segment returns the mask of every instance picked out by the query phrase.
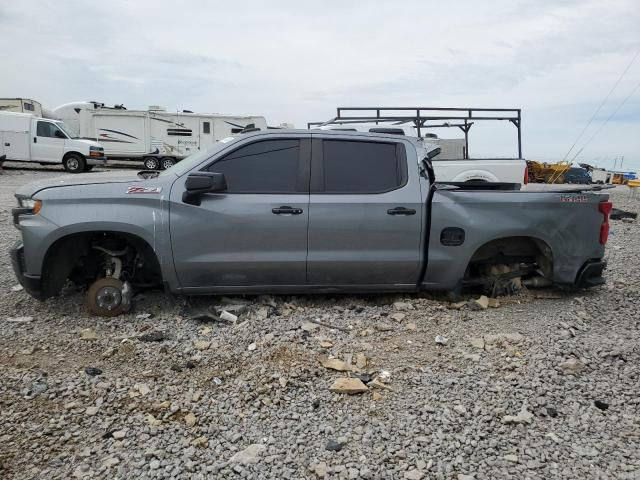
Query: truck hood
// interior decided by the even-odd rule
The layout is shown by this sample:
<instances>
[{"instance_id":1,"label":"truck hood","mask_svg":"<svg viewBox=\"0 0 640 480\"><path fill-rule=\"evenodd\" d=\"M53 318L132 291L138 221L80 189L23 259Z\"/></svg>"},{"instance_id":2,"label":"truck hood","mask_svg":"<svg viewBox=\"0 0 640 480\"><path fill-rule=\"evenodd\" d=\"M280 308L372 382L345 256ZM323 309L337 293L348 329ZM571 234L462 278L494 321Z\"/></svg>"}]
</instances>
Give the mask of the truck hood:
<instances>
[{"instance_id":1,"label":"truck hood","mask_svg":"<svg viewBox=\"0 0 640 480\"><path fill-rule=\"evenodd\" d=\"M81 174L71 174L37 181L20 187L16 192L16 196L24 197L28 198L45 189L83 185L117 183L135 183L142 184L147 181L138 175L138 171L130 171L126 172L120 171L114 171L112 172L89 173Z\"/></svg>"}]
</instances>

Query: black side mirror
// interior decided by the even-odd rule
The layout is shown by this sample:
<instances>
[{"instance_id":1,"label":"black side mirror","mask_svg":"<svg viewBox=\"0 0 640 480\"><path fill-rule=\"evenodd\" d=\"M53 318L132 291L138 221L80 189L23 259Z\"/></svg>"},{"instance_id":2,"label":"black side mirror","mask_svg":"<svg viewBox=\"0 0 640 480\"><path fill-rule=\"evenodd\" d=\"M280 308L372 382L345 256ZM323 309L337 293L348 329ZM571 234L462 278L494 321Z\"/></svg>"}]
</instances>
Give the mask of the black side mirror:
<instances>
[{"instance_id":1,"label":"black side mirror","mask_svg":"<svg viewBox=\"0 0 640 480\"><path fill-rule=\"evenodd\" d=\"M204 172L196 172L188 175L185 184L185 191L182 197L183 202L194 205L200 205L200 195L207 193L223 192L227 189L226 180L224 174L220 173Z\"/></svg>"},{"instance_id":2,"label":"black side mirror","mask_svg":"<svg viewBox=\"0 0 640 480\"><path fill-rule=\"evenodd\" d=\"M65 139L66 137L60 130L56 130L55 132L55 136L56 138Z\"/></svg>"}]
</instances>

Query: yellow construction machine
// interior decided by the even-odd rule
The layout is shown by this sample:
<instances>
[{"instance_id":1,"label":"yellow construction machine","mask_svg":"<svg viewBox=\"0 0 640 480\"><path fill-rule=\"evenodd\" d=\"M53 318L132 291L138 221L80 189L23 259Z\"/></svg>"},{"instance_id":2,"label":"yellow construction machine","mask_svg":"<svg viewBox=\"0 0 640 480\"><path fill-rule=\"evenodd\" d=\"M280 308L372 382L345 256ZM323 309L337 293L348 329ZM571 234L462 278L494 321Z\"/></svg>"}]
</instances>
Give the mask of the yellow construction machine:
<instances>
[{"instance_id":1,"label":"yellow construction machine","mask_svg":"<svg viewBox=\"0 0 640 480\"><path fill-rule=\"evenodd\" d=\"M564 183L564 175L571 167L571 162L563 161L555 163L540 162L529 160L527 162L528 167L529 181L531 183L541 183L560 184Z\"/></svg>"}]
</instances>

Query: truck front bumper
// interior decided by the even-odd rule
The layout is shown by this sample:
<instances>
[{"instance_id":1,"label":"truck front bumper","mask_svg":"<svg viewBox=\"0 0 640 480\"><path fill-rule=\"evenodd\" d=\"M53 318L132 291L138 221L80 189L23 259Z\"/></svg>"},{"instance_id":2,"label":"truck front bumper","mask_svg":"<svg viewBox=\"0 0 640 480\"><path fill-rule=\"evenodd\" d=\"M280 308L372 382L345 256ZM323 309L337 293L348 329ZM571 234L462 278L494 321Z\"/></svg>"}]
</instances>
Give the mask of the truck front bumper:
<instances>
[{"instance_id":1,"label":"truck front bumper","mask_svg":"<svg viewBox=\"0 0 640 480\"><path fill-rule=\"evenodd\" d=\"M41 277L27 274L26 272L24 256L24 246L22 241L17 241L10 251L12 266L15 274L20 284L27 292L35 298L41 300L43 299L42 284Z\"/></svg>"},{"instance_id":2,"label":"truck front bumper","mask_svg":"<svg viewBox=\"0 0 640 480\"><path fill-rule=\"evenodd\" d=\"M595 259L594 260L590 260L585 263L580 270L576 278L575 286L581 288L587 288L604 284L606 279L602 276L607 264L605 260Z\"/></svg>"}]
</instances>

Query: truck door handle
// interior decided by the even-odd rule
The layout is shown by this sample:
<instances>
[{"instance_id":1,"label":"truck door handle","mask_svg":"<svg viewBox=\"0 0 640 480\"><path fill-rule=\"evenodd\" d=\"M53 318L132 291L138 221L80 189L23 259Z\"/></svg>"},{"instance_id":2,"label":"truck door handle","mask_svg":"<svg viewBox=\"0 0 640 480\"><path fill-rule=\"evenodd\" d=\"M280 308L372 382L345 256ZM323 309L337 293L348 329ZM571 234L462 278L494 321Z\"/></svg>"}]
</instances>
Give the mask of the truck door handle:
<instances>
[{"instance_id":1,"label":"truck door handle","mask_svg":"<svg viewBox=\"0 0 640 480\"><path fill-rule=\"evenodd\" d=\"M288 206L280 206L282 207L274 208L272 209L272 213L275 214L279 215L283 214L288 215L298 215L303 213L303 210L299 208L295 208Z\"/></svg>"},{"instance_id":2,"label":"truck door handle","mask_svg":"<svg viewBox=\"0 0 640 480\"><path fill-rule=\"evenodd\" d=\"M4 142L4 146L8 147L9 145L10 147L10 143L6 142L5 144Z\"/></svg>"},{"instance_id":3,"label":"truck door handle","mask_svg":"<svg viewBox=\"0 0 640 480\"><path fill-rule=\"evenodd\" d=\"M416 214L416 210L403 207L397 207L387 210L387 214L392 215L412 215Z\"/></svg>"},{"instance_id":4,"label":"truck door handle","mask_svg":"<svg viewBox=\"0 0 640 480\"><path fill-rule=\"evenodd\" d=\"M34 137L33 139L34 143L37 143L37 137Z\"/></svg>"}]
</instances>

